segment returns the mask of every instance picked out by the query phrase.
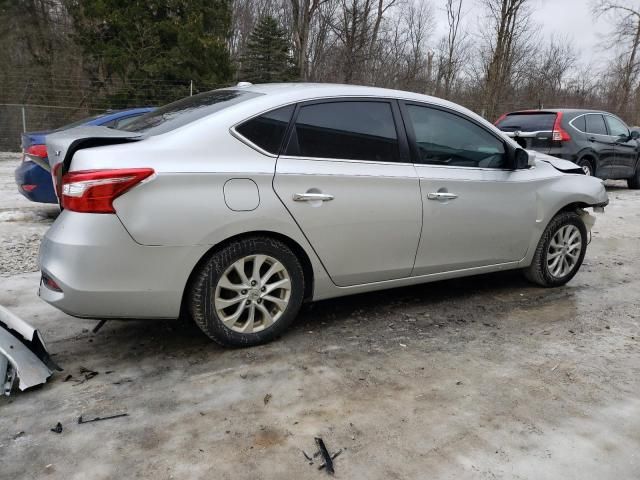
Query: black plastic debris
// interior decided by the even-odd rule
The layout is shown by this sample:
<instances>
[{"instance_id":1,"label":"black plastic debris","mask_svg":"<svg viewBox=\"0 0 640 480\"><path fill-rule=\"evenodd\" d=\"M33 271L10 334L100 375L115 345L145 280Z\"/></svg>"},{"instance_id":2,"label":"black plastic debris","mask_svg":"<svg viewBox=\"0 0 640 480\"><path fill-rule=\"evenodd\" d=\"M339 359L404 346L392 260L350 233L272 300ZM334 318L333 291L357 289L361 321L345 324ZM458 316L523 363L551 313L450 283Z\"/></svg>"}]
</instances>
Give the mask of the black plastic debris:
<instances>
[{"instance_id":1,"label":"black plastic debris","mask_svg":"<svg viewBox=\"0 0 640 480\"><path fill-rule=\"evenodd\" d=\"M92 333L95 334L103 327L106 322L106 320L102 320L92 329Z\"/></svg>"},{"instance_id":2,"label":"black plastic debris","mask_svg":"<svg viewBox=\"0 0 640 480\"><path fill-rule=\"evenodd\" d=\"M325 468L328 474L333 475L335 472L332 458L327 449L323 439L319 437L315 437L315 441L317 445L324 462L325 463L318 468L320 469Z\"/></svg>"},{"instance_id":3,"label":"black plastic debris","mask_svg":"<svg viewBox=\"0 0 640 480\"><path fill-rule=\"evenodd\" d=\"M128 416L128 413L123 413L121 414L117 414L109 416L101 417L96 417L92 419L87 420L83 419L83 415L78 418L78 424L82 424L100 421L113 419Z\"/></svg>"},{"instance_id":4,"label":"black plastic debris","mask_svg":"<svg viewBox=\"0 0 640 480\"><path fill-rule=\"evenodd\" d=\"M59 421L55 427L50 429L53 432L58 434L62 433L63 429L63 427L61 423Z\"/></svg>"},{"instance_id":5,"label":"black plastic debris","mask_svg":"<svg viewBox=\"0 0 640 480\"><path fill-rule=\"evenodd\" d=\"M74 382L74 386L82 384L98 375L100 373L99 372L91 370L85 367L80 366L80 373L83 377L83 378Z\"/></svg>"}]
</instances>

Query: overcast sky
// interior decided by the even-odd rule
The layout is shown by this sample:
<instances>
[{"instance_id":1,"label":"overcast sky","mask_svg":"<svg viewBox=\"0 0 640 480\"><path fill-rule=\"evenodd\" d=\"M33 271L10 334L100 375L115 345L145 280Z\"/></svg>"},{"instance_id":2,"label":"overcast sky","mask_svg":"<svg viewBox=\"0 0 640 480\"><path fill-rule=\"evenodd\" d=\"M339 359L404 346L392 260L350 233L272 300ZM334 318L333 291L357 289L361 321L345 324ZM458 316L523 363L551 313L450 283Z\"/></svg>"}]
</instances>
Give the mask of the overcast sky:
<instances>
[{"instance_id":1,"label":"overcast sky","mask_svg":"<svg viewBox=\"0 0 640 480\"><path fill-rule=\"evenodd\" d=\"M591 0L532 0L533 21L540 27L542 35L546 38L555 35L560 38L569 38L577 52L581 63L592 63L595 68L601 67L603 57L605 53L598 45L598 40L604 35L611 31L611 24L606 18L594 19L591 10ZM478 7L480 0L465 0L462 7L467 10L465 19L468 30L475 34L478 30L478 23L483 19L482 12ZM444 0L431 0L434 6L437 29L436 34L437 38L446 33L446 16L443 9Z\"/></svg>"}]
</instances>

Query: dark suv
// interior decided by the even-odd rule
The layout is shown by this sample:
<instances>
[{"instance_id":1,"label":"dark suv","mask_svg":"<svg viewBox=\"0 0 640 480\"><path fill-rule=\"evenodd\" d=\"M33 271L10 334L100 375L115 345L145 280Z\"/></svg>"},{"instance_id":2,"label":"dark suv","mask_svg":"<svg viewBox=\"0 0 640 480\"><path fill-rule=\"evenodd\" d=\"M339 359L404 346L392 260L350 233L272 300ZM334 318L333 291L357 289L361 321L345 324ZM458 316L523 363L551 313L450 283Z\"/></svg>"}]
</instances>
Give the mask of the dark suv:
<instances>
[{"instance_id":1,"label":"dark suv","mask_svg":"<svg viewBox=\"0 0 640 480\"><path fill-rule=\"evenodd\" d=\"M640 136L640 132L629 128L623 121L614 115L601 111L569 109L536 110L518 111L502 115L495 124L498 128L517 141L523 148L537 151L571 161L581 166L586 175L594 175L602 179L626 179L630 188L636 189L640 188L639 144L637 140Z\"/></svg>"}]
</instances>

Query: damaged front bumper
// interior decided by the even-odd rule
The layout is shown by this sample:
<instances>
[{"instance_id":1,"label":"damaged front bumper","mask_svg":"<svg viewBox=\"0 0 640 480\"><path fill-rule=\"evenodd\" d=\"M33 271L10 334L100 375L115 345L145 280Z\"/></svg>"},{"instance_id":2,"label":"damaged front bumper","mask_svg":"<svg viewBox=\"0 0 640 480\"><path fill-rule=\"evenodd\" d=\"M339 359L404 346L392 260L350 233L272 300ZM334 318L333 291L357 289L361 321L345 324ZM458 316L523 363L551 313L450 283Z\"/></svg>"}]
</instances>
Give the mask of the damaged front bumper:
<instances>
[{"instance_id":1,"label":"damaged front bumper","mask_svg":"<svg viewBox=\"0 0 640 480\"><path fill-rule=\"evenodd\" d=\"M12 313L4 307L0 305L0 390L6 395L10 394L14 384L18 379L18 386L21 391L45 383L55 370L63 370L55 364L48 354L43 340L39 332L29 324Z\"/></svg>"}]
</instances>

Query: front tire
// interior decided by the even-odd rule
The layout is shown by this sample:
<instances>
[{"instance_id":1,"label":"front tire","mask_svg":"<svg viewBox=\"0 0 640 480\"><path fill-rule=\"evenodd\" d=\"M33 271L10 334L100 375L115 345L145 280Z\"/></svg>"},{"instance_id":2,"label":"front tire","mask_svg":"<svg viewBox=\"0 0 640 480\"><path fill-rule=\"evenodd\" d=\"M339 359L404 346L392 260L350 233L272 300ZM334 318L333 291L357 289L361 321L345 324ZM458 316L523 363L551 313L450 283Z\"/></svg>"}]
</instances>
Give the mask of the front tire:
<instances>
[{"instance_id":1,"label":"front tire","mask_svg":"<svg viewBox=\"0 0 640 480\"><path fill-rule=\"evenodd\" d=\"M281 335L295 319L303 300L304 292L304 274L299 261L290 248L280 241L266 237L251 237L234 242L217 252L200 268L191 287L189 307L193 319L206 335L223 346L236 347L247 347L267 343Z\"/></svg>"},{"instance_id":2,"label":"front tire","mask_svg":"<svg viewBox=\"0 0 640 480\"><path fill-rule=\"evenodd\" d=\"M594 164L588 159L584 158L577 161L577 165L581 167L585 175L590 176L594 176L595 172Z\"/></svg>"},{"instance_id":3,"label":"front tire","mask_svg":"<svg viewBox=\"0 0 640 480\"><path fill-rule=\"evenodd\" d=\"M574 277L583 262L587 244L587 230L583 221L576 212L561 212L552 219L542 235L533 258L532 264L524 271L525 277L532 282L545 287L555 287L564 285Z\"/></svg>"}]
</instances>

